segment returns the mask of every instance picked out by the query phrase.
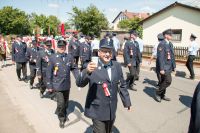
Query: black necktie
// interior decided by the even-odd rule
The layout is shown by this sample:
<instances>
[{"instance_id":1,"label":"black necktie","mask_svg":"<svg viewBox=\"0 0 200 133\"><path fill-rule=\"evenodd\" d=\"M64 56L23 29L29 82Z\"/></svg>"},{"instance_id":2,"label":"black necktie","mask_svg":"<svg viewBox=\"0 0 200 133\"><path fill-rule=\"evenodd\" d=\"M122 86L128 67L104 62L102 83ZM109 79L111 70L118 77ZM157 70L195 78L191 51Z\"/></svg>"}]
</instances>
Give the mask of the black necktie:
<instances>
[{"instance_id":1,"label":"black necktie","mask_svg":"<svg viewBox=\"0 0 200 133\"><path fill-rule=\"evenodd\" d=\"M61 54L61 57L64 62L65 60L65 54Z\"/></svg>"}]
</instances>

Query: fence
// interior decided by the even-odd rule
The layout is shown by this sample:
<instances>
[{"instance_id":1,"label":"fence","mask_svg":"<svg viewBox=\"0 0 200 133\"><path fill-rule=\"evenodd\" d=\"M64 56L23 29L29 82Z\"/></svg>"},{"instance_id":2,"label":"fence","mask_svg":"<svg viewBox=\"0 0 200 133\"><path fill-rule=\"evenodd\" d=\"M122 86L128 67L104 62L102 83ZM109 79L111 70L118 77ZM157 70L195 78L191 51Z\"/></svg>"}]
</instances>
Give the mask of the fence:
<instances>
[{"instance_id":1,"label":"fence","mask_svg":"<svg viewBox=\"0 0 200 133\"><path fill-rule=\"evenodd\" d=\"M186 47L179 47L175 46L174 49L175 59L182 60L187 60L188 50L188 48ZM147 56L151 56L152 54L153 46L151 45L145 45L143 51L143 55ZM200 49L199 51L198 49L197 54L195 61L200 62Z\"/></svg>"}]
</instances>

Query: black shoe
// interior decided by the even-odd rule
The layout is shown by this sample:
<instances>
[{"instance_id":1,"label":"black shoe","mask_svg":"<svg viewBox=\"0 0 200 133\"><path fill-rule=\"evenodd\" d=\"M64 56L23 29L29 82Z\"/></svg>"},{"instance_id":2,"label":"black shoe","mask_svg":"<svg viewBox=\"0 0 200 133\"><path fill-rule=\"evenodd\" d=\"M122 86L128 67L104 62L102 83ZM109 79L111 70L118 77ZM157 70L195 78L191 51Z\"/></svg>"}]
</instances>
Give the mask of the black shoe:
<instances>
[{"instance_id":1,"label":"black shoe","mask_svg":"<svg viewBox=\"0 0 200 133\"><path fill-rule=\"evenodd\" d=\"M161 97L159 95L155 94L155 99L157 102L161 102Z\"/></svg>"},{"instance_id":2,"label":"black shoe","mask_svg":"<svg viewBox=\"0 0 200 133\"><path fill-rule=\"evenodd\" d=\"M28 83L28 79L25 78L24 81L26 83Z\"/></svg>"},{"instance_id":3,"label":"black shoe","mask_svg":"<svg viewBox=\"0 0 200 133\"><path fill-rule=\"evenodd\" d=\"M129 89L135 91L137 91L137 89L133 87L135 86L131 85L130 85Z\"/></svg>"},{"instance_id":4,"label":"black shoe","mask_svg":"<svg viewBox=\"0 0 200 133\"><path fill-rule=\"evenodd\" d=\"M162 99L166 101L171 101L171 99L165 96L162 98Z\"/></svg>"},{"instance_id":5,"label":"black shoe","mask_svg":"<svg viewBox=\"0 0 200 133\"><path fill-rule=\"evenodd\" d=\"M32 89L33 89L33 85L29 85L29 88Z\"/></svg>"},{"instance_id":6,"label":"black shoe","mask_svg":"<svg viewBox=\"0 0 200 133\"><path fill-rule=\"evenodd\" d=\"M40 98L43 98L44 97L43 93L45 93L40 91Z\"/></svg>"},{"instance_id":7,"label":"black shoe","mask_svg":"<svg viewBox=\"0 0 200 133\"><path fill-rule=\"evenodd\" d=\"M190 79L194 80L196 78L194 76L190 76Z\"/></svg>"},{"instance_id":8,"label":"black shoe","mask_svg":"<svg viewBox=\"0 0 200 133\"><path fill-rule=\"evenodd\" d=\"M60 121L59 126L60 128L64 128L64 124L65 122L64 121Z\"/></svg>"},{"instance_id":9,"label":"black shoe","mask_svg":"<svg viewBox=\"0 0 200 133\"><path fill-rule=\"evenodd\" d=\"M22 79L20 78L17 79L20 81L22 81Z\"/></svg>"},{"instance_id":10,"label":"black shoe","mask_svg":"<svg viewBox=\"0 0 200 133\"><path fill-rule=\"evenodd\" d=\"M64 121L65 123L67 121L68 123L69 119L67 115Z\"/></svg>"}]
</instances>

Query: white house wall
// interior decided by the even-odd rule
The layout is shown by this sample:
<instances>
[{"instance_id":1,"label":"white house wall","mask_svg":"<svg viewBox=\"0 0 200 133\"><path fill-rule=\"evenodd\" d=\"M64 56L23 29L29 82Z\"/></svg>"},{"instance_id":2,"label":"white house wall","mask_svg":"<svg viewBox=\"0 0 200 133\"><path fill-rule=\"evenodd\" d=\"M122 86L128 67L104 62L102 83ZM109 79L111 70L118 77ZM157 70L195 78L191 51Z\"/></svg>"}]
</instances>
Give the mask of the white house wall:
<instances>
[{"instance_id":1,"label":"white house wall","mask_svg":"<svg viewBox=\"0 0 200 133\"><path fill-rule=\"evenodd\" d=\"M191 33L195 34L198 38L196 39L200 46L200 11L198 11L187 8L181 6L177 6L175 7L163 12L158 15L151 18L143 23L143 40L145 45L155 45L157 42L157 34L160 33L166 29L170 28L173 29L182 29L182 38L181 42L174 42L172 43L176 46L188 46L189 42L189 37L191 34Z\"/></svg>"}]
</instances>

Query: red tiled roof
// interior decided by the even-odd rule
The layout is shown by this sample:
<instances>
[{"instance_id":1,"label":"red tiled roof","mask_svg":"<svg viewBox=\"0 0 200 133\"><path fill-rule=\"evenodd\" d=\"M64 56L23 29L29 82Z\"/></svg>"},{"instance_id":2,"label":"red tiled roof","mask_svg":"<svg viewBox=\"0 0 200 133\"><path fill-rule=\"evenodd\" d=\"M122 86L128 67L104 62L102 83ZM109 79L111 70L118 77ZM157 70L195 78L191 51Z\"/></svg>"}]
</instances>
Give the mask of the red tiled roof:
<instances>
[{"instance_id":1,"label":"red tiled roof","mask_svg":"<svg viewBox=\"0 0 200 133\"><path fill-rule=\"evenodd\" d=\"M150 14L148 13L140 13L126 12L126 11L121 13L125 14L124 15L128 17L128 19L134 18L137 17L143 19L144 19L150 16Z\"/></svg>"},{"instance_id":2,"label":"red tiled roof","mask_svg":"<svg viewBox=\"0 0 200 133\"><path fill-rule=\"evenodd\" d=\"M126 12L120 12L117 16L112 22L113 24L115 21L120 15L122 13L129 19L131 19L137 17L143 19L141 20L145 19L151 15L148 13L136 13L130 12L124 11Z\"/></svg>"}]
</instances>

